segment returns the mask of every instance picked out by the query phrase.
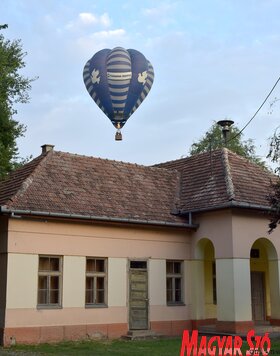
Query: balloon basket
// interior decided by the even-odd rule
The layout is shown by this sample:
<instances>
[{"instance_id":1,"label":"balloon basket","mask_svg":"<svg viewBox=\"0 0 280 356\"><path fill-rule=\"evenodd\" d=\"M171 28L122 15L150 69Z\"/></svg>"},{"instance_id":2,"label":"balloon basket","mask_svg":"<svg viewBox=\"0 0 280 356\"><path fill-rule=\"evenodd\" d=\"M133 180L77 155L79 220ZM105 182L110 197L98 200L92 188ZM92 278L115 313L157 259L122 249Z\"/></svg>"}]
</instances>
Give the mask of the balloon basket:
<instances>
[{"instance_id":1,"label":"balloon basket","mask_svg":"<svg viewBox=\"0 0 280 356\"><path fill-rule=\"evenodd\" d=\"M122 139L122 133L119 131L117 131L115 135L115 140L117 141L121 141Z\"/></svg>"}]
</instances>

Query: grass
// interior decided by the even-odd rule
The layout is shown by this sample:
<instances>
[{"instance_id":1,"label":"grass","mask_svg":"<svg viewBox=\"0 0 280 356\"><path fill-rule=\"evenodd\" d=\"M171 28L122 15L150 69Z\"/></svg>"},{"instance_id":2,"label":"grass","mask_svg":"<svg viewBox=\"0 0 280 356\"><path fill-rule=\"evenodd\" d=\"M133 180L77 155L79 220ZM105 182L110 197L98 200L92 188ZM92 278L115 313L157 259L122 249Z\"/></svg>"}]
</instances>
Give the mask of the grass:
<instances>
[{"instance_id":1,"label":"grass","mask_svg":"<svg viewBox=\"0 0 280 356\"><path fill-rule=\"evenodd\" d=\"M115 356L124 356L129 355L138 356L169 356L180 355L181 342L181 338L174 338L172 339L160 339L152 340L130 341L119 340L107 341L91 341L69 342L65 342L54 344L26 345L18 345L7 348L0 348L0 355L36 356L43 355L62 355L67 356L76 355L85 356L89 355L94 356L104 356L108 355ZM271 351L269 355L276 355L280 356L280 339L271 339ZM246 351L248 347L245 341L242 348L242 355L246 355Z\"/></svg>"},{"instance_id":2,"label":"grass","mask_svg":"<svg viewBox=\"0 0 280 356\"><path fill-rule=\"evenodd\" d=\"M92 341L70 342L64 342L56 344L24 345L18 345L8 348L10 349L4 348L0 349L0 355L10 354L19 355L63 355L68 356L75 355L88 356L86 355L97 356L107 356L105 355L118 356L132 355L139 356L151 356L149 355L159 356L180 355L181 339L177 338L175 339L162 339L152 340L130 341L119 340L107 341Z\"/></svg>"}]
</instances>

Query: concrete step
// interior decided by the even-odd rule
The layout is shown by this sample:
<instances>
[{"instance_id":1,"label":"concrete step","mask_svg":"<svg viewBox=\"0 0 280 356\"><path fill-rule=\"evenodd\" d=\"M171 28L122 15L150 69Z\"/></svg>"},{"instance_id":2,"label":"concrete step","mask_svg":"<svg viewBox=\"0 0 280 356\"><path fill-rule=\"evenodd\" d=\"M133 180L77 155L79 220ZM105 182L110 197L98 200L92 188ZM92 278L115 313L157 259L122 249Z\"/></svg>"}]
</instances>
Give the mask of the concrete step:
<instances>
[{"instance_id":1,"label":"concrete step","mask_svg":"<svg viewBox=\"0 0 280 356\"><path fill-rule=\"evenodd\" d=\"M122 336L122 339L129 340L136 340L151 339L155 339L163 337L163 335L161 335L153 331L149 330L131 330L127 332L127 334Z\"/></svg>"},{"instance_id":2,"label":"concrete step","mask_svg":"<svg viewBox=\"0 0 280 356\"><path fill-rule=\"evenodd\" d=\"M218 335L219 336L224 336L237 335L241 337L242 339L246 339L247 337L247 333L236 333L238 334L219 331L216 330L216 326L214 325L206 325L198 327L198 331L199 335L204 335L209 337ZM253 328L255 332L256 335L264 336L263 335L268 332L270 337L273 338L279 338L280 336L280 327L278 326L273 326L269 324L266 324L262 323L264 324L255 325Z\"/></svg>"}]
</instances>

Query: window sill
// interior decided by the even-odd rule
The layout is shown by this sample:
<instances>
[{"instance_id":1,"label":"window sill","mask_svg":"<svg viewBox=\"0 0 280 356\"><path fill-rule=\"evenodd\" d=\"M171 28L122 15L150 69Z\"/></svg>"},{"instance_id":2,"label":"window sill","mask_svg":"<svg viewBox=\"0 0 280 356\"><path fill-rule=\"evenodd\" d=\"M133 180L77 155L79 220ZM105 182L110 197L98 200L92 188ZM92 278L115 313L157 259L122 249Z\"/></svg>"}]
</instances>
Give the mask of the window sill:
<instances>
[{"instance_id":1,"label":"window sill","mask_svg":"<svg viewBox=\"0 0 280 356\"><path fill-rule=\"evenodd\" d=\"M179 306L185 306L185 303L183 302L176 302L172 303L171 302L167 303L168 308L170 306L176 306L174 307Z\"/></svg>"},{"instance_id":2,"label":"window sill","mask_svg":"<svg viewBox=\"0 0 280 356\"><path fill-rule=\"evenodd\" d=\"M108 308L108 305L104 304L87 304L86 303L85 308L88 309L103 308Z\"/></svg>"},{"instance_id":3,"label":"window sill","mask_svg":"<svg viewBox=\"0 0 280 356\"><path fill-rule=\"evenodd\" d=\"M45 309L43 310L58 309L62 309L62 306L60 305L37 305L37 309L40 310Z\"/></svg>"}]
</instances>

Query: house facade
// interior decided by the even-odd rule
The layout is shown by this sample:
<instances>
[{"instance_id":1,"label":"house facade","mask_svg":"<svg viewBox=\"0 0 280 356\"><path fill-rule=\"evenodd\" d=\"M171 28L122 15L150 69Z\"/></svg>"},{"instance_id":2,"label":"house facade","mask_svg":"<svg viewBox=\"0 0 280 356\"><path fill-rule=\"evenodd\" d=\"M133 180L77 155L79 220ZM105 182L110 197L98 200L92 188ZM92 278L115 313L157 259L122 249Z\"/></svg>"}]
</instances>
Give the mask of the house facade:
<instances>
[{"instance_id":1,"label":"house facade","mask_svg":"<svg viewBox=\"0 0 280 356\"><path fill-rule=\"evenodd\" d=\"M184 329L196 329L208 324L215 325L217 330L232 333L246 332L257 323L280 324L280 293L279 280L280 230L268 235L269 206L265 198L270 188L271 174L226 149L219 150L149 167L54 151L52 146L45 144L41 155L15 172L0 185L0 261L2 273L0 295L0 318L3 344L49 342L103 337L118 338L134 330L148 330L165 335L181 335Z\"/></svg>"}]
</instances>

